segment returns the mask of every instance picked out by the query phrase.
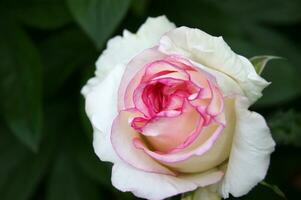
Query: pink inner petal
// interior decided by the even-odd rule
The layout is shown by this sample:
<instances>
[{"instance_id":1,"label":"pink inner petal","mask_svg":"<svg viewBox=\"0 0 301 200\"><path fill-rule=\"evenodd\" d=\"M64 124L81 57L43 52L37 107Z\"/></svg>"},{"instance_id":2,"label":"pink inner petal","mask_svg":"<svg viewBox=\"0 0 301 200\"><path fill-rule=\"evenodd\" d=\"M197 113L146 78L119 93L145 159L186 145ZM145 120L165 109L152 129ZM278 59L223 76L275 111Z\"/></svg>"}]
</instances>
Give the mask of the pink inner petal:
<instances>
[{"instance_id":1,"label":"pink inner petal","mask_svg":"<svg viewBox=\"0 0 301 200\"><path fill-rule=\"evenodd\" d=\"M133 144L133 139L136 138L142 141L143 139L140 134L135 131L129 124L130 119L141 116L141 113L134 110L130 110L126 111L121 111L115 119L113 123L111 135L111 142L115 151L122 160L136 168L144 171L157 173L170 175L174 176L178 174L170 170L154 160L142 151L136 148Z\"/></svg>"},{"instance_id":2,"label":"pink inner petal","mask_svg":"<svg viewBox=\"0 0 301 200\"><path fill-rule=\"evenodd\" d=\"M163 60L157 60L159 61L155 61L147 65L145 69L145 73L143 77L142 82L144 82L160 78L162 79L164 77L175 78L185 80L189 80L190 78L188 73L184 70L178 67L173 65L170 63Z\"/></svg>"},{"instance_id":3,"label":"pink inner petal","mask_svg":"<svg viewBox=\"0 0 301 200\"><path fill-rule=\"evenodd\" d=\"M186 101L184 104L182 114L178 116L174 117L159 117L152 120L145 125L142 129L142 135L151 136L146 138L149 143L156 151L167 152L174 150L177 148L180 149L190 144L193 139L196 135L200 133L200 130L202 126L203 120L202 116L200 116L196 110Z\"/></svg>"},{"instance_id":4,"label":"pink inner petal","mask_svg":"<svg viewBox=\"0 0 301 200\"><path fill-rule=\"evenodd\" d=\"M135 89L140 83L143 76L145 72L145 66L149 63L155 60L157 60L164 59L166 56L156 49L158 48L157 46L152 48L144 50L144 51L132 59L127 65L123 76L121 82L118 93L118 106L119 110L130 108L134 106L132 98Z\"/></svg>"},{"instance_id":5,"label":"pink inner petal","mask_svg":"<svg viewBox=\"0 0 301 200\"><path fill-rule=\"evenodd\" d=\"M130 135L135 149L141 153L141 150L151 157L165 163L178 162L189 158L196 155L202 155L211 148L215 141L224 129L225 123L220 121L224 106L224 98L216 82L215 78L206 72L194 66L189 60L176 55L168 56L157 51L157 46L143 52L137 56L128 64L119 89L119 110L130 108L135 108L138 114L129 114L126 124L122 113L127 111L121 111L116 123L124 123L122 127L118 126L114 130L123 128ZM137 161L133 165L138 164L140 167L142 164ZM121 151L121 157L126 157ZM117 138L113 141L119 141ZM131 151L135 152L132 148Z\"/></svg>"},{"instance_id":6,"label":"pink inner petal","mask_svg":"<svg viewBox=\"0 0 301 200\"><path fill-rule=\"evenodd\" d=\"M200 156L207 152L210 149L224 129L224 125L217 122L216 122L205 128L203 128L202 133L198 135L198 136L193 142L191 145L185 148L181 151L179 151L168 153L161 153L154 151L150 150L139 138L135 138L134 143L136 148L141 149L147 154L155 159L160 161L164 163L171 163L183 161L188 159L193 156Z\"/></svg>"},{"instance_id":7,"label":"pink inner petal","mask_svg":"<svg viewBox=\"0 0 301 200\"><path fill-rule=\"evenodd\" d=\"M212 96L211 101L207 108L207 112L212 115L215 116L219 114L223 111L224 105L223 97L219 89L215 86L210 83L209 85L212 93Z\"/></svg>"},{"instance_id":8,"label":"pink inner petal","mask_svg":"<svg viewBox=\"0 0 301 200\"><path fill-rule=\"evenodd\" d=\"M167 57L164 60L170 63L183 69L183 70L192 71L197 71L197 69L193 67L192 68L193 64L190 61L178 55L171 55Z\"/></svg>"}]
</instances>

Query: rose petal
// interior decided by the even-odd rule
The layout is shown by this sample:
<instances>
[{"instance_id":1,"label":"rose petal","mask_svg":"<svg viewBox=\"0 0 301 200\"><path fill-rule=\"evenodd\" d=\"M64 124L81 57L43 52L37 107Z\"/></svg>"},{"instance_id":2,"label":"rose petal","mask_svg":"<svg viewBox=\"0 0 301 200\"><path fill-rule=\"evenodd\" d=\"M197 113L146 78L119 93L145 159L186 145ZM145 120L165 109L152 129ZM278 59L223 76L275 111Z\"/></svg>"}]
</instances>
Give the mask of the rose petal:
<instances>
[{"instance_id":1,"label":"rose petal","mask_svg":"<svg viewBox=\"0 0 301 200\"><path fill-rule=\"evenodd\" d=\"M189 74L184 70L186 69L182 69L179 63L174 64L169 62L168 61L169 58L165 58L161 60L156 60L147 65L146 70L144 76L142 80L143 82L157 79L161 79L165 77L170 78L172 78L184 80L188 80L190 79ZM162 74L162 72L168 72L170 73L166 73ZM178 64L179 64L179 66L175 65Z\"/></svg>"},{"instance_id":2,"label":"rose petal","mask_svg":"<svg viewBox=\"0 0 301 200\"><path fill-rule=\"evenodd\" d=\"M186 71L196 71L196 70L193 66L191 62L189 60L182 57L178 55L171 55L167 57L166 56L165 60L172 64L177 66Z\"/></svg>"},{"instance_id":3,"label":"rose petal","mask_svg":"<svg viewBox=\"0 0 301 200\"><path fill-rule=\"evenodd\" d=\"M189 95L189 93L193 93L199 90L192 82L173 78L169 77L165 78L149 81L151 82L142 83L135 89L132 97L134 105L131 106L136 108L145 115L150 118L154 117L159 112L165 110L166 105L168 109L168 103L170 102L169 98L164 98L165 102L161 102L155 97L161 96L158 94L164 94L164 97L176 95L183 98ZM161 106L163 110L159 109Z\"/></svg>"},{"instance_id":4,"label":"rose petal","mask_svg":"<svg viewBox=\"0 0 301 200\"><path fill-rule=\"evenodd\" d=\"M203 127L201 134L199 134L197 138L193 141L193 143L188 146L181 151L176 151L174 154L174 152L165 154L159 153L151 150L140 140L135 141L135 146L140 149L141 149L147 154L155 159L160 161L167 165L169 163L182 162L188 159L193 156L200 156L209 151L222 132L224 128L223 124L216 123L212 123L207 127Z\"/></svg>"},{"instance_id":5,"label":"rose petal","mask_svg":"<svg viewBox=\"0 0 301 200\"><path fill-rule=\"evenodd\" d=\"M158 59L162 59L166 56L165 55L157 51L157 47L155 47L148 49L144 50L141 54L138 55L127 64L126 69L121 81L120 87L118 93L118 106L119 110L125 109L129 108L134 107L133 96L135 90L138 86L140 83L142 78L145 73L145 68L144 68L148 63Z\"/></svg>"},{"instance_id":6,"label":"rose petal","mask_svg":"<svg viewBox=\"0 0 301 200\"><path fill-rule=\"evenodd\" d=\"M224 97L225 96L240 95L244 95L244 93L242 90L241 86L233 79L229 76L224 73L218 71L212 68L209 68L201 64L190 60L193 64L195 66L201 69L209 74L211 74L211 76L213 76L216 81L218 86L222 92ZM193 76L190 71L190 74L192 78L192 81L194 76Z\"/></svg>"},{"instance_id":7,"label":"rose petal","mask_svg":"<svg viewBox=\"0 0 301 200\"><path fill-rule=\"evenodd\" d=\"M121 163L113 165L112 176L112 183L115 187L124 192L130 191L136 196L142 198L155 200L159 200L167 198L175 195L194 190L198 187L202 187L213 184L221 180L223 176L223 172L213 169L207 172L203 173L187 175L182 175L177 177L166 175L152 173L148 173L134 168L128 165Z\"/></svg>"},{"instance_id":8,"label":"rose petal","mask_svg":"<svg viewBox=\"0 0 301 200\"><path fill-rule=\"evenodd\" d=\"M142 151L134 147L133 142L133 138L138 138L142 139L138 133L129 125L129 120L142 115L140 113L134 110L130 110L128 111L121 111L114 121L113 123L111 137L111 142L115 151L123 161L127 163L140 170L157 173L164 174L173 175L177 175L175 173L154 160L147 155Z\"/></svg>"},{"instance_id":9,"label":"rose petal","mask_svg":"<svg viewBox=\"0 0 301 200\"><path fill-rule=\"evenodd\" d=\"M145 125L142 129L142 134L150 137L146 137L147 140L152 147L158 151L165 152L170 151L182 145L189 145L184 143L190 137L195 138L201 132L199 132L202 127L203 122L202 118L196 110L186 101L184 104L182 114L178 116L174 117L160 117L156 118ZM186 142L191 143L192 138Z\"/></svg>"},{"instance_id":10,"label":"rose petal","mask_svg":"<svg viewBox=\"0 0 301 200\"><path fill-rule=\"evenodd\" d=\"M262 96L261 91L269 84L265 80L258 75L250 62L245 58L234 53L221 37L214 37L198 29L194 29L185 27L179 27L169 32L160 39L160 43L159 50L167 54L176 54L181 55L209 67L226 74L238 82L241 87L252 103Z\"/></svg>"},{"instance_id":11,"label":"rose petal","mask_svg":"<svg viewBox=\"0 0 301 200\"><path fill-rule=\"evenodd\" d=\"M193 156L181 162L169 163L162 163L168 165L172 169L176 171L191 173L202 172L211 168L219 165L225 161L229 156L231 149L232 142L235 129L235 122L236 120L234 103L235 103L234 99L226 98L225 101L225 111L224 109L226 125L225 128L212 147L205 153L200 156Z\"/></svg>"},{"instance_id":12,"label":"rose petal","mask_svg":"<svg viewBox=\"0 0 301 200\"><path fill-rule=\"evenodd\" d=\"M125 66L119 65L109 72L105 79L100 82L96 79L92 79L92 81L89 81L88 84L83 90L90 90L86 92L86 105L85 109L88 116L93 126L94 130L94 138L93 143L95 151L101 160L113 162L117 160L117 156L110 144L110 139L111 125L114 119L117 115L117 92L121 78Z\"/></svg>"},{"instance_id":13,"label":"rose petal","mask_svg":"<svg viewBox=\"0 0 301 200\"><path fill-rule=\"evenodd\" d=\"M270 159L270 155L274 150L275 143L271 136L269 129L263 117L257 113L248 111L249 102L245 97L237 98L236 107L236 128L232 148L225 177L221 185L220 192L224 198L228 198L230 192L235 197L241 196L247 193L258 183L263 180L268 169Z\"/></svg>"},{"instance_id":14,"label":"rose petal","mask_svg":"<svg viewBox=\"0 0 301 200\"><path fill-rule=\"evenodd\" d=\"M211 83L207 84L209 85L211 92L211 100L208 106L206 111L210 114L210 115L215 116L219 114L223 111L224 107L224 101L223 96L219 89Z\"/></svg>"},{"instance_id":15,"label":"rose petal","mask_svg":"<svg viewBox=\"0 0 301 200\"><path fill-rule=\"evenodd\" d=\"M132 58L145 49L150 48L156 45L163 34L175 28L175 25L168 20L165 16L159 16L161 17L148 18L144 24L140 27L136 34L134 34L126 30L123 32L123 36L117 36L109 40L106 48L98 59L96 63L97 68L96 73L97 77L101 80L118 64L125 64L129 62Z\"/></svg>"},{"instance_id":16,"label":"rose petal","mask_svg":"<svg viewBox=\"0 0 301 200\"><path fill-rule=\"evenodd\" d=\"M97 68L96 72L96 76L88 81L87 85L83 87L82 92L86 99L86 112L91 121L93 115L95 120L93 126L98 126L98 130L94 127L94 138L93 143L96 153L101 160L106 161L115 162L117 158L116 154L113 150L108 139L111 131L111 125L113 120L117 115L117 111L116 107L117 103L117 94L116 94L124 68L122 63L126 63L144 49L149 48L157 44L161 36L168 31L175 28L175 25L169 21L165 16L154 18L149 18L141 27L135 35L125 30L122 37L121 36L117 36L109 40L106 50L100 56L96 63Z\"/></svg>"}]
</instances>

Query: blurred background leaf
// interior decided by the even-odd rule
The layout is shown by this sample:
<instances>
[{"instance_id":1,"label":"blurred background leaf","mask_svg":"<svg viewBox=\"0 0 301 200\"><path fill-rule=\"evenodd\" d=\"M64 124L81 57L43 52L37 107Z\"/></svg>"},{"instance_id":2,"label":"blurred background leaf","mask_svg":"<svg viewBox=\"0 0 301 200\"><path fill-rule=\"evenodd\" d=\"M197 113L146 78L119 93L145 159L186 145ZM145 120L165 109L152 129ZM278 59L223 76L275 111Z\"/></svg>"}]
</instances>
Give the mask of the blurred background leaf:
<instances>
[{"instance_id":1,"label":"blurred background leaf","mask_svg":"<svg viewBox=\"0 0 301 200\"><path fill-rule=\"evenodd\" d=\"M47 192L47 200L64 200L68 199L77 200L83 200L87 199L92 200L97 200L101 199L101 195L100 190L97 185L90 182L83 174L79 172L70 158L65 156L64 154L60 154L58 158L52 172L50 177L49 184Z\"/></svg>"},{"instance_id":2,"label":"blurred background leaf","mask_svg":"<svg viewBox=\"0 0 301 200\"><path fill-rule=\"evenodd\" d=\"M0 173L0 189L1 199L6 200L14 199L18 200L27 199L32 195L40 180L47 165L47 162L49 158L48 150L44 149L37 155L35 155L23 146L17 141L15 141L9 131L2 128L1 131L1 151L0 158L1 162Z\"/></svg>"},{"instance_id":3,"label":"blurred background leaf","mask_svg":"<svg viewBox=\"0 0 301 200\"><path fill-rule=\"evenodd\" d=\"M1 114L14 134L25 144L34 151L37 151L40 139L41 139L42 117L42 77L41 73L42 67L39 55L39 53L24 31L17 26L18 25L11 21L7 21L0 24L2 29L0 37L0 53L1 57L0 61L1 65L0 72L0 85L1 91L0 96L1 102L0 106Z\"/></svg>"},{"instance_id":4,"label":"blurred background leaf","mask_svg":"<svg viewBox=\"0 0 301 200\"><path fill-rule=\"evenodd\" d=\"M92 43L89 40L80 30L73 28L68 28L68 29L60 31L52 35L45 40L41 41L38 46L40 50L42 59L44 66L43 70L44 78L45 94L48 96L55 93L60 87L68 78L73 73L79 68L85 68L88 64L92 62L93 58L97 55Z\"/></svg>"},{"instance_id":5,"label":"blurred background leaf","mask_svg":"<svg viewBox=\"0 0 301 200\"><path fill-rule=\"evenodd\" d=\"M122 193L113 188L110 180L111 172L111 164L100 161L94 153L92 143L92 129L84 110L84 100L80 94L81 88L89 78L93 76L95 68L94 64L109 38L121 34L123 29L135 32L148 16L156 16L164 14L178 26L182 25L199 28L213 35L222 35L234 51L249 58L259 55L276 55L285 59L270 61L261 75L273 83L264 90L264 96L251 108L265 116L273 136L278 144L271 158L271 164L266 181L280 188L289 199L298 199L301 194L301 102L301 86L299 82L299 76L301 69L301 21L301 0L252 0L175 0L171 1L165 0L64 0L1 0L0 5L0 138L0 200L51 200L112 199L123 200L137 199L130 193ZM276 193L262 185L258 185L247 195L237 199L282 199ZM180 199L179 195L168 199Z\"/></svg>"},{"instance_id":6,"label":"blurred background leaf","mask_svg":"<svg viewBox=\"0 0 301 200\"><path fill-rule=\"evenodd\" d=\"M67 0L70 10L75 19L84 30L91 38L94 42L97 47L102 48L105 42L112 33L118 24L119 24L126 12L130 2L130 0Z\"/></svg>"},{"instance_id":7,"label":"blurred background leaf","mask_svg":"<svg viewBox=\"0 0 301 200\"><path fill-rule=\"evenodd\" d=\"M68 9L65 2L61 0L21 0L23 1L17 0L2 0L2 5L0 2L0 5L14 16L18 20L28 25L36 28L45 29L54 29L59 28L72 21L72 19Z\"/></svg>"},{"instance_id":8,"label":"blurred background leaf","mask_svg":"<svg viewBox=\"0 0 301 200\"><path fill-rule=\"evenodd\" d=\"M263 92L263 96L256 104L256 106L269 106L269 107L281 104L286 102L297 98L301 93L300 87L296 87L299 83L298 71L293 66L290 61L284 60L276 60L271 62L267 68L263 71L262 76L271 83Z\"/></svg>"},{"instance_id":9,"label":"blurred background leaf","mask_svg":"<svg viewBox=\"0 0 301 200\"><path fill-rule=\"evenodd\" d=\"M298 147L301 147L301 113L293 110L289 110L287 111L279 111L276 113L270 116L269 119L268 123L271 128L274 138L277 142L278 144L287 145Z\"/></svg>"}]
</instances>

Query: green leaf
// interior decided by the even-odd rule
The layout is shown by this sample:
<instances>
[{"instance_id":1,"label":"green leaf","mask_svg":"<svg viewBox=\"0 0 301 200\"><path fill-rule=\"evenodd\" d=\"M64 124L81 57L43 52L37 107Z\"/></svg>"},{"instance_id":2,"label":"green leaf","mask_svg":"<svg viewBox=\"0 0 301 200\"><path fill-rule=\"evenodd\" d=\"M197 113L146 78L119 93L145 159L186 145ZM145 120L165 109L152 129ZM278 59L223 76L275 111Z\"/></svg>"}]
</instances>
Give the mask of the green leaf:
<instances>
[{"instance_id":1,"label":"green leaf","mask_svg":"<svg viewBox=\"0 0 301 200\"><path fill-rule=\"evenodd\" d=\"M69 29L58 32L40 43L37 47L40 49L44 70L43 69L44 78L45 92L48 96L52 94L60 88L61 86L70 76L73 73L79 68L86 68L92 64L89 62L94 62L95 58L97 54L95 48L87 36L83 34L81 30L75 29Z\"/></svg>"},{"instance_id":2,"label":"green leaf","mask_svg":"<svg viewBox=\"0 0 301 200\"><path fill-rule=\"evenodd\" d=\"M64 200L68 199L77 200L97 200L101 199L100 188L83 175L78 169L75 163L71 160L69 156L61 152L56 162L52 171L50 179L48 188L46 192L46 200Z\"/></svg>"},{"instance_id":3,"label":"green leaf","mask_svg":"<svg viewBox=\"0 0 301 200\"><path fill-rule=\"evenodd\" d=\"M266 65L270 60L275 59L281 59L281 57L268 55L263 55L261 56L255 56L249 59L253 65L257 73L260 75L263 71Z\"/></svg>"},{"instance_id":4,"label":"green leaf","mask_svg":"<svg viewBox=\"0 0 301 200\"><path fill-rule=\"evenodd\" d=\"M9 20L3 20L0 25L2 30L0 34L0 53L1 57L0 62L0 97L1 101L0 108L0 113L6 121L13 133L25 144L30 148L35 151L38 149L39 144L42 134L41 135L42 121L42 82L41 69L42 69L39 55L36 49L24 31L15 24Z\"/></svg>"},{"instance_id":5,"label":"green leaf","mask_svg":"<svg viewBox=\"0 0 301 200\"><path fill-rule=\"evenodd\" d=\"M58 115L58 111L60 111L67 106L61 107L51 105L46 109L45 116L45 133L41 145L41 147L38 153L33 153L16 138L11 133L7 127L0 120L0 164L0 196L1 200L26 200L31 199L44 177L50 163L52 161L53 153L57 148L57 142L60 141L57 137L56 132L60 129L58 125L64 127L66 123L62 120L66 116L63 114ZM65 109L62 113L66 113Z\"/></svg>"},{"instance_id":6,"label":"green leaf","mask_svg":"<svg viewBox=\"0 0 301 200\"><path fill-rule=\"evenodd\" d=\"M260 182L260 184L271 189L272 190L279 196L283 198L283 199L287 199L284 193L280 190L278 186L270 184L264 181Z\"/></svg>"},{"instance_id":7,"label":"green leaf","mask_svg":"<svg viewBox=\"0 0 301 200\"><path fill-rule=\"evenodd\" d=\"M278 112L272 116L270 118L269 116L268 124L271 129L272 134L274 139L276 140L277 144L287 145L291 145L297 147L301 147L301 113L297 112L293 110L288 110L290 111L282 112Z\"/></svg>"},{"instance_id":8,"label":"green leaf","mask_svg":"<svg viewBox=\"0 0 301 200\"><path fill-rule=\"evenodd\" d=\"M53 142L52 140L47 140L47 142L41 149L37 155L31 152L22 144L18 141L11 135L7 129L3 129L3 125L0 129L1 142L0 146L4 148L1 149L0 158L1 165L0 166L0 194L1 200L26 200L30 198L33 194L39 184L45 173L51 157L50 155Z\"/></svg>"},{"instance_id":9,"label":"green leaf","mask_svg":"<svg viewBox=\"0 0 301 200\"><path fill-rule=\"evenodd\" d=\"M10 11L16 19L28 25L41 29L54 29L59 28L70 22L71 22L72 18L66 5L64 1L60 0L28 0L24 1L14 0L4 0L4 7Z\"/></svg>"},{"instance_id":10,"label":"green leaf","mask_svg":"<svg viewBox=\"0 0 301 200\"><path fill-rule=\"evenodd\" d=\"M47 106L45 110L48 124L46 124L50 135L55 135L56 157L53 161L49 174L49 178L45 181L46 183L45 200L91 200L102 199L101 196L102 189L101 185L86 175L78 164L76 157L76 153L83 150L82 144L85 144L83 140L85 136L80 126L76 108L78 105L75 99L79 97L79 93L75 93L74 96L69 94L65 94L60 98L56 98L52 103ZM84 161L91 159L89 158L84 158ZM85 154L85 156L91 156L91 154Z\"/></svg>"},{"instance_id":11,"label":"green leaf","mask_svg":"<svg viewBox=\"0 0 301 200\"><path fill-rule=\"evenodd\" d=\"M67 0L70 10L75 19L78 23L86 32L94 42L94 43L98 48L102 48L104 43L113 32L116 28L124 16L129 6L130 0Z\"/></svg>"},{"instance_id":12,"label":"green leaf","mask_svg":"<svg viewBox=\"0 0 301 200\"><path fill-rule=\"evenodd\" d=\"M0 194L2 194L5 190L3 189L6 185L7 180L9 180L9 178L13 172L15 167L19 165L23 161L25 156L27 155L28 151L22 144L21 146L18 140L17 142L15 138L6 128L5 129L3 124L0 124L0 138L1 136L0 145L0 164L1 162L0 169Z\"/></svg>"}]
</instances>

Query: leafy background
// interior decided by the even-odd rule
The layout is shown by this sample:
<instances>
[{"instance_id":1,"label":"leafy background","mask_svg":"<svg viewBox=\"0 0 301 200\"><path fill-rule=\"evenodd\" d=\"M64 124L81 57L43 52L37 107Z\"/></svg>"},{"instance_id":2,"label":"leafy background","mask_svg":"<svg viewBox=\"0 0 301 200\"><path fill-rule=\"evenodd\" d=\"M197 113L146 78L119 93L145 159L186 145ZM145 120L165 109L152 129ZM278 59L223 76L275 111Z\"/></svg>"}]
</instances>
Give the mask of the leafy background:
<instances>
[{"instance_id":1,"label":"leafy background","mask_svg":"<svg viewBox=\"0 0 301 200\"><path fill-rule=\"evenodd\" d=\"M88 78L92 76L95 68L94 63L110 37L121 33L124 28L134 31L145 21L147 16L156 16L164 14L179 26L183 25L199 28L214 35L222 35L234 50L248 57L263 54L282 56L286 59L271 61L262 75L273 84L264 91L264 97L252 108L265 116L278 145L272 157L271 166L265 182L276 185L285 193L288 199L297 199L301 194L301 98L300 74L301 70L301 33L301 0L187 0L183 1L177 0L170 1L164 0L59 0L0 0L0 6L0 200L67 200L136 199L129 193L122 193L113 188L110 182L110 164L100 162L93 152L91 129L84 112L83 99L79 91ZM260 184L248 195L239 199L282 199L270 189Z\"/></svg>"}]
</instances>

